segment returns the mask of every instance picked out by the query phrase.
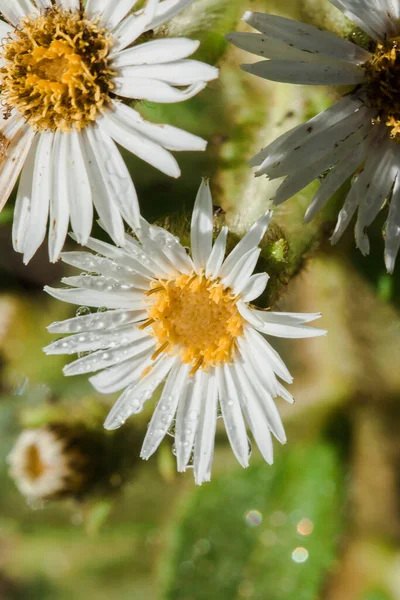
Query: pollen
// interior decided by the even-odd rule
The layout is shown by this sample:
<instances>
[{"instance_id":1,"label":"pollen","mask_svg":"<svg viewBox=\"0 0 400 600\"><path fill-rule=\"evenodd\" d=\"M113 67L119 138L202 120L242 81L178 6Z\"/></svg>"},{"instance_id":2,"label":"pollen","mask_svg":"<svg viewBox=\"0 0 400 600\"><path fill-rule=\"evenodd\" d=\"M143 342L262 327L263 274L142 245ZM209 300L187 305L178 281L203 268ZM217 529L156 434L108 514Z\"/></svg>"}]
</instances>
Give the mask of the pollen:
<instances>
[{"instance_id":1,"label":"pollen","mask_svg":"<svg viewBox=\"0 0 400 600\"><path fill-rule=\"evenodd\" d=\"M149 298L148 321L158 342L158 348L153 356L155 358L162 352L178 353L184 363L192 365L192 375L200 368L205 369L232 361L236 350L236 339L243 334L243 320L237 308L237 300L230 289L223 286L220 282L207 279L203 273L199 275L183 275L170 280L157 282L148 294Z\"/></svg>"},{"instance_id":2,"label":"pollen","mask_svg":"<svg viewBox=\"0 0 400 600\"><path fill-rule=\"evenodd\" d=\"M376 47L375 52L371 60L365 64L365 69L367 77L367 93L369 102L371 106L377 109L378 113L377 122L385 124L389 128L391 137L400 143L400 90L399 86L400 74L400 38L392 38L383 42L379 42Z\"/></svg>"},{"instance_id":3,"label":"pollen","mask_svg":"<svg viewBox=\"0 0 400 600\"><path fill-rule=\"evenodd\" d=\"M74 14L55 7L36 17L23 19L19 28L8 38L4 41L0 51L3 66L0 70L2 104L8 113L16 108L31 126L40 131L59 129L64 132L74 129L80 130L92 122L109 102L113 86L112 80L115 73L109 68L108 57L112 43L111 35L95 23L82 18L79 13Z\"/></svg>"}]
</instances>

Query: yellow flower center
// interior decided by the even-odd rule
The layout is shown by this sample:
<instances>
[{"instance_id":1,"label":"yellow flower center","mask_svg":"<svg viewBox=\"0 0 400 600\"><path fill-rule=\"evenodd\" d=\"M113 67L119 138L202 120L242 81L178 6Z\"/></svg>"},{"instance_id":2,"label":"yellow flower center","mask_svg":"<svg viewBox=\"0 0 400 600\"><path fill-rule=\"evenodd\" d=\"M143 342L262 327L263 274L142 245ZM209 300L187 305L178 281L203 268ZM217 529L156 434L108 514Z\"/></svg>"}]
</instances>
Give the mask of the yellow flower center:
<instances>
[{"instance_id":1,"label":"yellow flower center","mask_svg":"<svg viewBox=\"0 0 400 600\"><path fill-rule=\"evenodd\" d=\"M4 42L0 52L4 65L0 71L1 87L1 100L8 110L17 109L32 126L40 130L56 130L69 131L74 128L80 130L94 120L103 107L110 99L109 95L113 88L112 78L115 73L109 69L107 58L112 44L110 35L94 23L84 19L79 15L55 7L37 17L23 19L19 28Z\"/></svg>"},{"instance_id":2,"label":"yellow flower center","mask_svg":"<svg viewBox=\"0 0 400 600\"><path fill-rule=\"evenodd\" d=\"M156 358L163 351L179 352L183 362L192 365L192 375L200 368L206 369L232 360L236 347L236 339L243 334L243 320L236 306L236 300L231 290L223 287L221 283L207 279L204 275L183 275L176 278L154 284L148 295L153 301L148 310L148 319L142 327L152 326L153 332L160 345L152 358Z\"/></svg>"},{"instance_id":3,"label":"yellow flower center","mask_svg":"<svg viewBox=\"0 0 400 600\"><path fill-rule=\"evenodd\" d=\"M368 79L367 90L368 99L372 106L378 110L378 116L377 121L385 124L390 130L391 137L400 142L400 38L392 38L377 44L373 57L365 66L366 74Z\"/></svg>"},{"instance_id":4,"label":"yellow flower center","mask_svg":"<svg viewBox=\"0 0 400 600\"><path fill-rule=\"evenodd\" d=\"M45 464L44 466L38 447L34 444L32 444L26 448L25 455L25 471L26 475L31 481L35 481L37 479L42 475L45 470Z\"/></svg>"}]
</instances>

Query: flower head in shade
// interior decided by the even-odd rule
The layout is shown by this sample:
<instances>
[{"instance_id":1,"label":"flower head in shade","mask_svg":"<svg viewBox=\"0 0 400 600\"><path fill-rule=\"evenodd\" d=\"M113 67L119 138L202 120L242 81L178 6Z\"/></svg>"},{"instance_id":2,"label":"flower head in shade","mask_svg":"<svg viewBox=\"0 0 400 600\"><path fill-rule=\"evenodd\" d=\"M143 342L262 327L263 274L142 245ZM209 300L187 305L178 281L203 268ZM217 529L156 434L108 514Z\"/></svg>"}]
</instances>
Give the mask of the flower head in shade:
<instances>
[{"instance_id":1,"label":"flower head in shade","mask_svg":"<svg viewBox=\"0 0 400 600\"><path fill-rule=\"evenodd\" d=\"M45 500L62 496L77 495L82 491L91 473L87 452L80 442L68 429L57 424L36 429L27 429L21 433L7 459L10 467L10 474L22 494L32 500Z\"/></svg>"},{"instance_id":2,"label":"flower head in shade","mask_svg":"<svg viewBox=\"0 0 400 600\"><path fill-rule=\"evenodd\" d=\"M0 49L1 104L6 116L0 120L0 208L4 206L20 173L13 228L13 242L15 250L24 254L24 262L28 262L44 240L49 220L49 256L53 262L59 257L70 222L79 242L84 244L90 235L94 206L115 243L122 244L124 237L123 218L133 229L139 225L139 211L136 193L128 171L117 147L117 143L169 176L178 177L181 170L170 151L205 150L206 143L203 139L169 125L161 126L145 121L138 112L120 100L172 103L184 101L201 91L209 80L217 78L218 70L212 66L187 58L198 48L199 42L183 38L167 38L151 39L148 32L163 24L194 0L148 0L141 10L132 12L137 0L89 0L85 3L75 0L0 0Z\"/></svg>"},{"instance_id":3,"label":"flower head in shade","mask_svg":"<svg viewBox=\"0 0 400 600\"><path fill-rule=\"evenodd\" d=\"M89 379L98 392L109 393L124 390L105 421L106 429L117 429L129 416L140 411L159 385L164 382L162 393L150 423L141 454L145 460L153 454L175 421L174 431L178 470L184 472L193 454L195 479L199 484L210 479L218 405L220 405L228 436L234 453L242 466L248 466L249 451L245 418L264 458L272 463L271 431L282 444L286 436L273 399L278 396L293 401L277 377L290 384L292 379L284 363L264 336L301 338L320 335L326 332L304 325L321 315L270 312L254 309L248 305L265 290L268 279L267 273L253 274L260 252L259 244L267 229L272 213L268 212L258 220L225 259L227 228L223 227L214 243L212 201L208 183L203 181L194 208L191 227L191 258L172 234L143 220L137 232L138 241L128 236L123 250L90 238L87 246L97 254L78 252L65 253L62 257L65 262L92 273L64 279L67 289L44 288L55 298L75 304L109 308L106 312L78 317L51 325L48 331L58 334L72 334L53 343L44 350L49 354L90 353L65 367L65 375L72 375L100 371Z\"/></svg>"},{"instance_id":4,"label":"flower head in shade","mask_svg":"<svg viewBox=\"0 0 400 600\"><path fill-rule=\"evenodd\" d=\"M261 33L231 33L228 37L234 44L267 60L242 66L245 71L273 81L315 85L354 85L355 89L334 105L309 121L282 135L252 159L251 165L257 167L256 175L266 175L271 179L286 177L275 195L275 204L282 203L329 170L306 213L305 220L310 221L348 179L354 177L331 240L337 242L357 211L355 235L357 245L364 255L369 254L370 246L366 231L387 201L389 208L385 230L385 260L388 271L393 271L400 243L400 5L396 0L330 0L336 6L372 39L368 50L337 36L307 24L272 15L247 12L243 19Z\"/></svg>"}]
</instances>

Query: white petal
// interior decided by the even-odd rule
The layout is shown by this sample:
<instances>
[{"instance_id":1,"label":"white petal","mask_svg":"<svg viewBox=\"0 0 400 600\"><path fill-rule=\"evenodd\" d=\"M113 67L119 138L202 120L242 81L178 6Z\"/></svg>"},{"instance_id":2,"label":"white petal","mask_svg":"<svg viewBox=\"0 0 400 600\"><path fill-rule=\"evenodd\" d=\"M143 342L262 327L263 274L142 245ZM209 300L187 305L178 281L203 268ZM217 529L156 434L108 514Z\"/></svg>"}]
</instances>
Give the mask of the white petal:
<instances>
[{"instance_id":1,"label":"white petal","mask_svg":"<svg viewBox=\"0 0 400 600\"><path fill-rule=\"evenodd\" d=\"M253 352L261 359L269 362L273 370L281 379L290 384L293 382L293 378L287 368L277 351L270 345L266 339L251 327L246 327L245 334L248 341Z\"/></svg>"},{"instance_id":2,"label":"white petal","mask_svg":"<svg viewBox=\"0 0 400 600\"><path fill-rule=\"evenodd\" d=\"M147 255L153 261L156 266L157 271L160 275L167 279L180 273L179 271L164 252L162 247L151 238L150 233L150 227L144 219L141 219L140 228L137 229L136 234L141 244L143 249Z\"/></svg>"},{"instance_id":3,"label":"white petal","mask_svg":"<svg viewBox=\"0 0 400 600\"><path fill-rule=\"evenodd\" d=\"M65 168L68 158L68 149L65 135L61 131L56 131L54 136L53 155L52 190L50 201L49 247L49 257L51 262L56 262L58 259L67 235L69 222L69 208L67 188L68 175Z\"/></svg>"},{"instance_id":4,"label":"white petal","mask_svg":"<svg viewBox=\"0 0 400 600\"><path fill-rule=\"evenodd\" d=\"M14 187L23 166L25 162L35 135L34 131L28 126L23 126L19 127L19 124L15 124L18 129L12 138L6 152L6 156L0 165L0 211L1 211L9 197Z\"/></svg>"},{"instance_id":5,"label":"white petal","mask_svg":"<svg viewBox=\"0 0 400 600\"><path fill-rule=\"evenodd\" d=\"M135 341L144 337L142 332L137 328L129 326L117 328L115 331L91 331L81 332L71 336L57 340L43 349L44 352L49 355L66 354L73 354L83 352L91 352L116 346L121 347L130 344Z\"/></svg>"},{"instance_id":6,"label":"white petal","mask_svg":"<svg viewBox=\"0 0 400 600\"><path fill-rule=\"evenodd\" d=\"M115 93L123 97L139 100L141 99L161 103L175 103L185 101L195 96L206 87L206 82L201 82L190 85L184 89L178 89L162 81L128 76L116 77L112 80L115 85Z\"/></svg>"},{"instance_id":7,"label":"white petal","mask_svg":"<svg viewBox=\"0 0 400 600\"><path fill-rule=\"evenodd\" d=\"M280 397L291 404L295 403L294 402L294 399L292 395L281 385L279 385L279 393Z\"/></svg>"},{"instance_id":8,"label":"white petal","mask_svg":"<svg viewBox=\"0 0 400 600\"><path fill-rule=\"evenodd\" d=\"M153 225L149 227L149 233L154 242L159 245L163 252L181 273L189 274L194 268L193 262L176 237L164 229Z\"/></svg>"},{"instance_id":9,"label":"white petal","mask_svg":"<svg viewBox=\"0 0 400 600\"><path fill-rule=\"evenodd\" d=\"M111 349L97 351L92 353L69 364L63 369L64 375L69 376L84 374L101 370L131 358L147 350L154 349L154 339L148 336L145 336L128 345ZM146 367L143 364L143 369Z\"/></svg>"},{"instance_id":10,"label":"white petal","mask_svg":"<svg viewBox=\"0 0 400 600\"><path fill-rule=\"evenodd\" d=\"M157 64L167 63L185 58L189 56L195 52L199 46L200 42L198 41L185 38L165 38L143 43L118 53L112 61L112 67L115 68L134 65Z\"/></svg>"},{"instance_id":11,"label":"white petal","mask_svg":"<svg viewBox=\"0 0 400 600\"><path fill-rule=\"evenodd\" d=\"M261 250L260 248L255 248L245 253L237 262L236 264L228 274L221 278L221 283L228 288L232 288L233 293L236 295L240 294L241 292L247 284L256 266Z\"/></svg>"},{"instance_id":12,"label":"white petal","mask_svg":"<svg viewBox=\"0 0 400 600\"><path fill-rule=\"evenodd\" d=\"M94 20L98 17L102 15L102 14L106 9L106 7L110 4L110 0L86 0L85 9L85 14L90 20Z\"/></svg>"},{"instance_id":13,"label":"white petal","mask_svg":"<svg viewBox=\"0 0 400 600\"><path fill-rule=\"evenodd\" d=\"M367 3L362 0L330 0L333 4L343 12L346 16L374 39L378 41L383 38L388 30L389 21L380 6L374 2L369 2Z\"/></svg>"},{"instance_id":14,"label":"white petal","mask_svg":"<svg viewBox=\"0 0 400 600\"><path fill-rule=\"evenodd\" d=\"M151 357L155 349L155 344L151 345L150 340L137 345L135 354L121 363L117 363L90 377L89 380L93 387L99 392L105 394L114 393L122 390L127 387L137 383L141 379L143 372L153 364Z\"/></svg>"},{"instance_id":15,"label":"white petal","mask_svg":"<svg viewBox=\"0 0 400 600\"><path fill-rule=\"evenodd\" d=\"M247 233L228 256L222 266L219 275L221 278L229 274L243 254L257 247L265 234L271 220L273 213L272 211L267 211L262 217L255 222Z\"/></svg>"},{"instance_id":16,"label":"white petal","mask_svg":"<svg viewBox=\"0 0 400 600\"><path fill-rule=\"evenodd\" d=\"M400 245L400 177L398 176L396 180L390 205L389 213L385 229L385 262L387 270L390 274L393 273L396 259Z\"/></svg>"},{"instance_id":17,"label":"white petal","mask_svg":"<svg viewBox=\"0 0 400 600\"><path fill-rule=\"evenodd\" d=\"M184 86L201 82L210 81L218 77L218 69L208 64L193 60L187 59L183 59L169 63L137 65L119 68L118 81L123 78L145 80L154 80L166 82L174 86Z\"/></svg>"},{"instance_id":18,"label":"white petal","mask_svg":"<svg viewBox=\"0 0 400 600\"><path fill-rule=\"evenodd\" d=\"M304 52L325 56L337 60L347 61L357 63L364 63L371 57L370 53L356 45L329 32L319 29L315 26L294 20L270 14L254 13L249 11L242 17L247 23L262 32L268 36L285 43L290 47L294 47Z\"/></svg>"},{"instance_id":19,"label":"white petal","mask_svg":"<svg viewBox=\"0 0 400 600\"><path fill-rule=\"evenodd\" d=\"M193 210L191 224L191 251L194 264L197 271L206 267L208 261L211 253L212 247L213 217L213 209L211 193L208 179L203 179L197 195Z\"/></svg>"},{"instance_id":20,"label":"white petal","mask_svg":"<svg viewBox=\"0 0 400 600\"><path fill-rule=\"evenodd\" d=\"M171 357L167 356L155 361L153 367L150 372L143 377L138 383L128 387L123 394L119 398L110 412L105 422L104 427L109 430L116 429L123 425L127 418L133 414L141 411L145 402L152 396L155 390L178 360L180 360L176 357Z\"/></svg>"},{"instance_id":21,"label":"white petal","mask_svg":"<svg viewBox=\"0 0 400 600\"><path fill-rule=\"evenodd\" d=\"M235 385L228 365L216 367L215 371L217 379L219 400L228 437L233 451L240 464L244 467L248 467L249 451L249 447L245 424L243 418L238 396L238 392Z\"/></svg>"},{"instance_id":22,"label":"white petal","mask_svg":"<svg viewBox=\"0 0 400 600\"><path fill-rule=\"evenodd\" d=\"M173 421L178 405L181 401L187 385L190 365L177 363L172 368L165 383L162 394L151 419L143 444L140 455L144 460L148 460L157 449L167 433Z\"/></svg>"},{"instance_id":23,"label":"white petal","mask_svg":"<svg viewBox=\"0 0 400 600\"><path fill-rule=\"evenodd\" d=\"M214 450L215 436L217 421L217 413L218 391L215 371L212 370L207 373L207 381L208 387L205 400L201 403L199 420L195 438L194 455L194 472L196 484L200 485L206 481L210 481L211 473L211 468Z\"/></svg>"},{"instance_id":24,"label":"white petal","mask_svg":"<svg viewBox=\"0 0 400 600\"><path fill-rule=\"evenodd\" d=\"M356 211L360 201L361 197L359 193L360 188L360 177L356 176L342 208L339 213L337 223L334 231L330 239L332 244L336 244L348 226Z\"/></svg>"},{"instance_id":25,"label":"white petal","mask_svg":"<svg viewBox=\"0 0 400 600\"><path fill-rule=\"evenodd\" d=\"M217 278L225 256L226 248L226 243L228 231L228 227L223 226L214 244L210 255L207 263L205 273L207 278Z\"/></svg>"},{"instance_id":26,"label":"white petal","mask_svg":"<svg viewBox=\"0 0 400 600\"><path fill-rule=\"evenodd\" d=\"M109 30L114 29L132 9L138 1L136 0L119 0L116 2L113 0L108 0L104 3L105 5L104 10L102 11L100 23Z\"/></svg>"},{"instance_id":27,"label":"white petal","mask_svg":"<svg viewBox=\"0 0 400 600\"><path fill-rule=\"evenodd\" d=\"M54 133L50 132L45 132L40 134L35 160L33 176L30 218L24 246L24 263L27 264L43 241L45 237L49 211L50 198L52 194L53 160L53 147Z\"/></svg>"},{"instance_id":28,"label":"white petal","mask_svg":"<svg viewBox=\"0 0 400 600\"><path fill-rule=\"evenodd\" d=\"M126 125L126 120L121 121L120 116L120 112L112 111L107 111L101 120L101 124L107 132L115 141L146 162L168 175L175 178L180 176L180 169L175 159L168 151L139 132L135 131L133 127L129 128Z\"/></svg>"},{"instance_id":29,"label":"white petal","mask_svg":"<svg viewBox=\"0 0 400 600\"><path fill-rule=\"evenodd\" d=\"M185 471L191 455L193 447L195 435L198 425L201 405L207 401L207 381L208 375L201 370L198 370L195 375L188 379L185 392L180 399L177 411L175 430L175 445L177 460L177 470L181 472Z\"/></svg>"},{"instance_id":30,"label":"white petal","mask_svg":"<svg viewBox=\"0 0 400 600\"><path fill-rule=\"evenodd\" d=\"M12 26L0 19L0 40L2 40L8 36L8 34L12 32L14 28Z\"/></svg>"},{"instance_id":31,"label":"white petal","mask_svg":"<svg viewBox=\"0 0 400 600\"><path fill-rule=\"evenodd\" d=\"M246 285L243 289L241 299L244 302L249 302L259 297L264 291L267 285L270 276L266 273L259 273L251 276L248 281Z\"/></svg>"},{"instance_id":32,"label":"white petal","mask_svg":"<svg viewBox=\"0 0 400 600\"><path fill-rule=\"evenodd\" d=\"M118 245L123 245L124 241L124 227L121 215L118 209L111 185L110 186L102 152L92 127L88 127L81 133L82 147L84 152L86 165L88 169L89 180L92 190L93 201L100 218L114 242Z\"/></svg>"},{"instance_id":33,"label":"white petal","mask_svg":"<svg viewBox=\"0 0 400 600\"><path fill-rule=\"evenodd\" d=\"M309 62L321 60L318 56L310 53L308 54L286 44L275 38L266 37L265 35L245 32L232 32L225 36L227 40L236 46L250 53L266 58L282 60L304 60L307 58Z\"/></svg>"},{"instance_id":34,"label":"white petal","mask_svg":"<svg viewBox=\"0 0 400 600\"><path fill-rule=\"evenodd\" d=\"M146 242L146 247L142 246L135 241L132 236L126 235L125 240L125 247L126 251L136 257L137 260L143 263L146 268L152 271L156 278L168 279L171 274L176 274L177 270L167 260L163 254L151 240ZM136 234L141 235L141 229L138 229ZM145 239L144 233L141 239Z\"/></svg>"},{"instance_id":35,"label":"white petal","mask_svg":"<svg viewBox=\"0 0 400 600\"><path fill-rule=\"evenodd\" d=\"M56 334L79 333L83 331L89 331L105 330L117 328L129 323L146 319L146 311L112 310L104 312L99 312L82 316L79 316L59 322L56 322L47 327L48 332Z\"/></svg>"},{"instance_id":36,"label":"white petal","mask_svg":"<svg viewBox=\"0 0 400 600\"><path fill-rule=\"evenodd\" d=\"M47 286L43 289L56 299L81 306L88 306L100 308L105 306L110 309L115 308L120 309L141 310L144 305L143 299L138 301L138 294L130 292L103 292L88 290L81 288L66 289L52 288Z\"/></svg>"},{"instance_id":37,"label":"white petal","mask_svg":"<svg viewBox=\"0 0 400 600\"><path fill-rule=\"evenodd\" d=\"M95 126L91 131L97 147L99 158L101 155L102 171L103 179L106 186L109 191L109 195L114 198L116 204L122 216L131 228L135 229L139 227L140 211L137 195L130 174L122 157L114 142L101 126Z\"/></svg>"},{"instance_id":38,"label":"white petal","mask_svg":"<svg viewBox=\"0 0 400 600\"><path fill-rule=\"evenodd\" d=\"M240 68L249 73L270 80L270 81L309 85L356 85L364 82L366 78L364 69L347 63L333 63L335 64L297 61L269 60L251 64L243 64Z\"/></svg>"},{"instance_id":39,"label":"white petal","mask_svg":"<svg viewBox=\"0 0 400 600\"><path fill-rule=\"evenodd\" d=\"M53 7L52 6L52 4L51 0L35 0L35 3L38 8L44 8L44 9Z\"/></svg>"},{"instance_id":40,"label":"white petal","mask_svg":"<svg viewBox=\"0 0 400 600\"><path fill-rule=\"evenodd\" d=\"M17 26L22 18L29 15L37 15L38 11L35 7L30 0L0 0L0 13L13 25Z\"/></svg>"},{"instance_id":41,"label":"white petal","mask_svg":"<svg viewBox=\"0 0 400 600\"><path fill-rule=\"evenodd\" d=\"M237 340L239 350L244 364L254 365L254 372L251 379L257 378L262 385L264 391L274 397L278 396L278 382L272 367L267 359L261 355L260 355L252 348L250 339L245 335Z\"/></svg>"},{"instance_id":42,"label":"white petal","mask_svg":"<svg viewBox=\"0 0 400 600\"><path fill-rule=\"evenodd\" d=\"M144 9L135 13L128 15L125 19L120 22L113 32L113 48L111 56L130 45L143 33L146 31L155 15L159 0L148 0Z\"/></svg>"},{"instance_id":43,"label":"white petal","mask_svg":"<svg viewBox=\"0 0 400 600\"><path fill-rule=\"evenodd\" d=\"M253 313L256 314L259 319L266 323L274 323L284 325L294 325L308 323L320 318L322 317L321 313L297 313L281 312L265 311L252 309Z\"/></svg>"},{"instance_id":44,"label":"white petal","mask_svg":"<svg viewBox=\"0 0 400 600\"><path fill-rule=\"evenodd\" d=\"M55 0L55 4L61 6L66 10L69 10L73 12L78 11L80 8L80 0Z\"/></svg>"},{"instance_id":45,"label":"white petal","mask_svg":"<svg viewBox=\"0 0 400 600\"><path fill-rule=\"evenodd\" d=\"M183 9L192 4L194 0L164 0L158 4L153 18L149 24L148 29L152 29L161 25L175 16L180 13Z\"/></svg>"},{"instance_id":46,"label":"white petal","mask_svg":"<svg viewBox=\"0 0 400 600\"><path fill-rule=\"evenodd\" d=\"M39 136L36 136L31 143L22 172L18 188L13 220L12 233L13 246L15 251L23 253L26 241L26 236L29 228L31 205L32 194L33 176L35 165L36 154L39 140Z\"/></svg>"},{"instance_id":47,"label":"white petal","mask_svg":"<svg viewBox=\"0 0 400 600\"><path fill-rule=\"evenodd\" d=\"M241 315L256 329L265 334L285 338L305 338L326 335L326 330L305 326L301 324L289 325L277 323L269 323L263 322L257 314L258 311L249 310L243 303L237 302L237 307Z\"/></svg>"},{"instance_id":48,"label":"white petal","mask_svg":"<svg viewBox=\"0 0 400 600\"><path fill-rule=\"evenodd\" d=\"M128 284L115 279L98 275L90 275L85 273L78 276L64 277L61 279L61 283L73 287L80 288L84 288L88 290L111 292L132 292L133 297L137 299L143 298L143 289L138 290L134 284Z\"/></svg>"}]
</instances>

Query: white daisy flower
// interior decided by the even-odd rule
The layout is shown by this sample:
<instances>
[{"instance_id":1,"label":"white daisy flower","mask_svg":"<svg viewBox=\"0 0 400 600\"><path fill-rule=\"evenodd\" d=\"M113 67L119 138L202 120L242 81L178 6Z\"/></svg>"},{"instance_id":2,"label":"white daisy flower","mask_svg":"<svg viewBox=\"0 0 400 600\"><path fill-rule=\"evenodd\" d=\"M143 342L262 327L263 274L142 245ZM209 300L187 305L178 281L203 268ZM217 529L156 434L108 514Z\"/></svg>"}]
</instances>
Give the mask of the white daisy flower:
<instances>
[{"instance_id":1,"label":"white daisy flower","mask_svg":"<svg viewBox=\"0 0 400 600\"><path fill-rule=\"evenodd\" d=\"M253 158L250 165L258 167L256 175L266 175L271 179L285 177L274 199L277 206L298 192L329 169L305 215L305 221L309 222L350 176L356 175L339 216L331 241L336 244L357 211L355 235L357 245L364 255L369 253L370 246L366 231L387 201L390 205L385 230L385 259L387 270L392 273L400 244L400 88L400 5L397 0L329 0L372 38L369 51L340 37L307 24L274 15L246 12L243 19L261 33L232 33L227 37L231 42L243 49L268 59L254 64L241 65L245 71L273 81L315 85L355 85L355 89L334 105L309 121L282 135Z\"/></svg>"},{"instance_id":2,"label":"white daisy flower","mask_svg":"<svg viewBox=\"0 0 400 600\"><path fill-rule=\"evenodd\" d=\"M120 99L172 103L183 101L194 96L219 74L215 67L187 58L200 46L198 41L182 38L149 39L147 32L161 26L194 0L148 0L143 10L132 12L137 0L87 0L85 6L78 0L0 0L0 12L5 20L0 20L0 62L1 102L7 118L0 121L0 209L4 206L22 169L16 203L13 228L13 242L15 250L24 254L24 263L28 262L44 240L49 219L49 255L52 262L56 261L63 246L70 221L79 242L85 245L91 232L94 206L115 243L122 244L124 239L124 219L133 229L139 225L138 199L130 175L117 147L117 143L169 176L178 177L181 170L170 151L204 150L207 144L203 139L172 126L153 124L144 120L136 110L122 103Z\"/></svg>"},{"instance_id":3,"label":"white daisy flower","mask_svg":"<svg viewBox=\"0 0 400 600\"><path fill-rule=\"evenodd\" d=\"M97 391L108 393L124 390L108 416L105 425L106 429L117 429L131 415L140 411L159 385L166 380L142 447L141 456L147 460L155 451L168 431L174 430L178 471L185 471L193 456L195 480L199 484L210 479L218 405L221 409L227 432L233 451L243 468L248 465L249 447L244 417L264 458L270 463L273 459L271 433L281 442L285 442L285 433L273 399L279 395L290 402L292 398L276 377L291 384L292 378L280 357L264 336L299 338L321 335L327 332L304 325L321 315L270 312L251 308L248 304L262 294L269 280L266 272L252 275L260 253L258 246L267 229L272 213L268 212L258 220L224 261L228 229L224 226L213 245L212 200L208 183L204 181L200 188L193 211L191 230L191 259L177 238L164 229L141 221L141 228L137 230L138 241L128 235L123 249L90 238L87 246L96 253L72 252L62 254L64 262L91 273L63 279L70 287L66 289L44 288L55 298L76 304L108 308L105 312L81 316L51 325L49 331L56 334L71 333L71 337L58 339L44 350L49 354L89 353L64 368L65 375L72 375L100 371L89 379Z\"/></svg>"}]
</instances>

